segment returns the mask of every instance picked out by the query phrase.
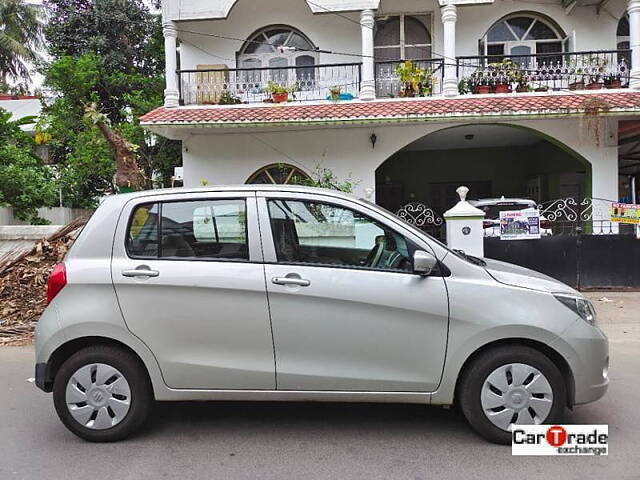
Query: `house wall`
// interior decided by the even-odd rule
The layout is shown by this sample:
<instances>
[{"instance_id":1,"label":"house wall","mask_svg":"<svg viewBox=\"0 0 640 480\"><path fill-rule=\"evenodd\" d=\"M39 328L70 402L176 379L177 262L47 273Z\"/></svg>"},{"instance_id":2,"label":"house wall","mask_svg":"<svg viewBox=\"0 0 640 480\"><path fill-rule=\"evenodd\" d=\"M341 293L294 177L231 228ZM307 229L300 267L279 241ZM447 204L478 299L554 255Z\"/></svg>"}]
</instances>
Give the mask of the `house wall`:
<instances>
[{"instance_id":1,"label":"house wall","mask_svg":"<svg viewBox=\"0 0 640 480\"><path fill-rule=\"evenodd\" d=\"M317 165L330 169L341 180L351 177L359 181L355 191L356 195L365 196L367 189L376 189L376 169L386 160L401 149L416 140L437 130L463 124L424 123L415 125L362 127L328 127L305 130L293 130L263 133L214 133L187 135L183 139L183 162L185 169L185 186L199 186L204 179L211 184L242 184L258 169L271 163L286 163L293 164L311 174ZM544 120L525 120L508 124L515 126L533 129L563 148L574 152L591 163L592 171L591 192L584 193L597 198L618 199L617 156L617 146L606 146L617 142L603 140L599 147L577 119L548 119ZM539 156L548 156L544 161L548 170L566 171L566 164L561 149L557 148L552 151L540 151ZM369 138L373 132L377 135L377 141L374 149ZM510 172L509 159L505 157L503 170Z\"/></svg>"},{"instance_id":2,"label":"house wall","mask_svg":"<svg viewBox=\"0 0 640 480\"><path fill-rule=\"evenodd\" d=\"M215 20L183 21L178 22L179 38L183 41L180 48L182 69L194 69L198 64L235 66L236 53L243 47L240 41L193 34L187 31L193 31L244 40L257 30L268 25L285 24L298 28L310 38L317 47L324 50L357 54L353 56L321 53L320 63L360 62L361 30L359 24L359 12L341 12L342 17L334 14L313 14L304 0L270 0L258 9L254 0L238 0L230 11L228 18ZM514 1L504 0L491 4L462 6L458 8L458 19L456 27L456 56L478 55L478 41L492 24L504 16L514 12L532 12L548 16L569 36L576 35L573 50L580 51L616 49L616 23L624 13L627 2L623 0L612 0L598 11L595 6L574 8L570 14L566 14L559 1ZM442 57L443 47L442 40L443 36L439 5L436 0L382 0L376 15L403 13L431 13L432 24L433 58ZM190 0L193 5L206 0Z\"/></svg>"}]
</instances>

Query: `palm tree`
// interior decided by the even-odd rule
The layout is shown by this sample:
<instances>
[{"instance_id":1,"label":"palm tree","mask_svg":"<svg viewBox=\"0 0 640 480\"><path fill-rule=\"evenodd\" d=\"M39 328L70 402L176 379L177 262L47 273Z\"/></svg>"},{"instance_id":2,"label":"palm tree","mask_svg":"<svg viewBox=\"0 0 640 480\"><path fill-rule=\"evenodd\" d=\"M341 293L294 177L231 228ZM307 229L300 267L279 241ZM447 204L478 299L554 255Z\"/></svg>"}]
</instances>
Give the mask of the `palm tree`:
<instances>
[{"instance_id":1,"label":"palm tree","mask_svg":"<svg viewBox=\"0 0 640 480\"><path fill-rule=\"evenodd\" d=\"M27 3L23 0L0 0L0 82L5 84L9 78L14 81L25 80L30 80L29 66L39 59L38 51L43 45L43 27L40 17L40 11L38 7Z\"/></svg>"}]
</instances>

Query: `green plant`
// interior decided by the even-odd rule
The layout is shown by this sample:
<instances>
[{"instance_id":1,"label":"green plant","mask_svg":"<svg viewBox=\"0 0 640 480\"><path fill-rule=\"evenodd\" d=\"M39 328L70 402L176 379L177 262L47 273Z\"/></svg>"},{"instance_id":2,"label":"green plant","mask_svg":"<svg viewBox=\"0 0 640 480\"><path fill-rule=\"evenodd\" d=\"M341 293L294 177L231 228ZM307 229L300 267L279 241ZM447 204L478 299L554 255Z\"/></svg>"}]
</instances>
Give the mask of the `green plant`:
<instances>
[{"instance_id":1,"label":"green plant","mask_svg":"<svg viewBox=\"0 0 640 480\"><path fill-rule=\"evenodd\" d=\"M341 88L338 86L332 86L330 89L330 94L332 101L337 102L340 98L341 92Z\"/></svg>"},{"instance_id":2,"label":"green plant","mask_svg":"<svg viewBox=\"0 0 640 480\"><path fill-rule=\"evenodd\" d=\"M341 180L335 175L331 169L322 166L318 164L315 168L310 177L297 177L292 178L292 183L295 184L319 188L331 189L347 193L352 193L355 186L359 185L360 181L352 178L350 173L346 180Z\"/></svg>"},{"instance_id":3,"label":"green plant","mask_svg":"<svg viewBox=\"0 0 640 480\"><path fill-rule=\"evenodd\" d=\"M402 86L401 95L406 97L417 96L415 95L422 96L430 95L432 91L432 87L431 70L420 67L409 59L396 66L396 73L398 76Z\"/></svg>"},{"instance_id":4,"label":"green plant","mask_svg":"<svg viewBox=\"0 0 640 480\"><path fill-rule=\"evenodd\" d=\"M280 94L293 93L299 89L297 83L287 86L282 85L273 81L269 81L265 89L269 93L278 95Z\"/></svg>"},{"instance_id":5,"label":"green plant","mask_svg":"<svg viewBox=\"0 0 640 480\"><path fill-rule=\"evenodd\" d=\"M242 100L238 97L232 94L230 90L225 90L220 97L219 101L218 102L219 105L230 105L241 104Z\"/></svg>"}]
</instances>

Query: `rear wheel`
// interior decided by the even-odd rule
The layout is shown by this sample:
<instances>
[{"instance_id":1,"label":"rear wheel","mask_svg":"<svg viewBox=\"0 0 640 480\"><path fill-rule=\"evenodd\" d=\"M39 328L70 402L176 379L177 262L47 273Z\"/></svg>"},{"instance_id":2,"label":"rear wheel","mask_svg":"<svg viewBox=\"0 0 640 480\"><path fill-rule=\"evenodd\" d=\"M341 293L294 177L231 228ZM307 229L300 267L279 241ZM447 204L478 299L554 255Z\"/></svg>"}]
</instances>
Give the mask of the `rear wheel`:
<instances>
[{"instance_id":1,"label":"rear wheel","mask_svg":"<svg viewBox=\"0 0 640 480\"><path fill-rule=\"evenodd\" d=\"M461 409L474 430L489 441L505 444L511 443L511 430L520 425L551 423L558 423L563 414L566 403L566 387L561 373L548 357L533 348L522 346L506 346L486 351L478 356L463 375L458 392Z\"/></svg>"},{"instance_id":2,"label":"rear wheel","mask_svg":"<svg viewBox=\"0 0 640 480\"><path fill-rule=\"evenodd\" d=\"M96 442L116 441L127 437L141 427L148 415L153 402L152 389L145 369L137 357L123 349L111 346L94 346L79 351L64 362L56 375L53 388L54 405L61 420L68 429L83 439Z\"/></svg>"}]
</instances>

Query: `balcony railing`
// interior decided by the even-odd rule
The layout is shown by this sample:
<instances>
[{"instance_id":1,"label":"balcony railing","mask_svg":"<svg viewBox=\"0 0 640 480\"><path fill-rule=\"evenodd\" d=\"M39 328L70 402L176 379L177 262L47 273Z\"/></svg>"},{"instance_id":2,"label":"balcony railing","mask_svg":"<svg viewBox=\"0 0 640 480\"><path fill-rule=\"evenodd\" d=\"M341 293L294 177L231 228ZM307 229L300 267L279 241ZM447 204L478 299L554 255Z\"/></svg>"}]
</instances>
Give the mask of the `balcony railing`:
<instances>
[{"instance_id":1,"label":"balcony railing","mask_svg":"<svg viewBox=\"0 0 640 480\"><path fill-rule=\"evenodd\" d=\"M376 62L375 67L376 87L377 97L381 98L407 96L403 89L403 85L397 72L398 66L402 64L402 61L386 61L382 62ZM442 58L436 59L412 60L412 62L417 67L425 70L425 75L430 83L426 89L429 95L439 95L442 91L442 82L444 66L444 62Z\"/></svg>"},{"instance_id":2,"label":"balcony railing","mask_svg":"<svg viewBox=\"0 0 640 480\"><path fill-rule=\"evenodd\" d=\"M338 87L342 94L349 94L356 98L360 89L361 63L334 64L309 66L221 69L191 70L178 70L181 103L185 105L198 104L223 104L268 102L271 97L267 90L269 81L292 89L291 98L300 101L324 100L330 95L331 87Z\"/></svg>"},{"instance_id":3,"label":"balcony railing","mask_svg":"<svg viewBox=\"0 0 640 480\"><path fill-rule=\"evenodd\" d=\"M555 90L573 90L615 88L624 88L628 86L630 69L630 50L611 50L609 51L596 51L515 55L466 56L457 58L457 70L461 93L508 93L514 89L519 92Z\"/></svg>"}]
</instances>

